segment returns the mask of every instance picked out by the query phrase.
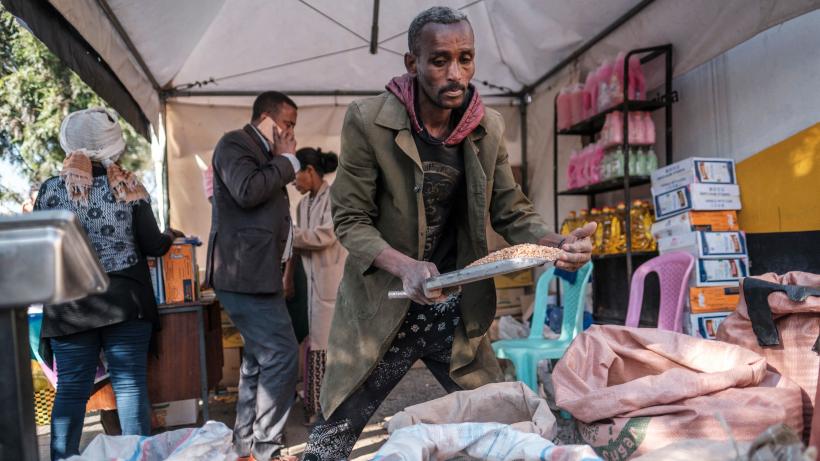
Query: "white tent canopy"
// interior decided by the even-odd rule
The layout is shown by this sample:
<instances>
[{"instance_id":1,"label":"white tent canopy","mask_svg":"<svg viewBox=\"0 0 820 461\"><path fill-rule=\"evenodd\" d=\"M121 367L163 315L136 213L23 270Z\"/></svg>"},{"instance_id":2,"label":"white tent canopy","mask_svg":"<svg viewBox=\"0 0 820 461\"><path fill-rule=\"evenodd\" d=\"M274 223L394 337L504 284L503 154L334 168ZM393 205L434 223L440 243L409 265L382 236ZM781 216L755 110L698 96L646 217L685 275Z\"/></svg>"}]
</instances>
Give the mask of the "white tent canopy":
<instances>
[{"instance_id":1,"label":"white tent canopy","mask_svg":"<svg viewBox=\"0 0 820 461\"><path fill-rule=\"evenodd\" d=\"M820 0L449 0L106 0L1 0L21 11L27 2L46 3L62 16L100 56L159 134L161 147L165 145L162 126L167 130L167 159L163 166L168 174L172 224L202 236L208 233L210 208L202 193L196 159L207 162L214 145L223 132L237 128L249 118L250 95L270 88L294 95L300 107L297 137L301 144L337 149L342 117L350 97L380 92L391 77L404 73L402 56L406 49L406 31L413 17L428 6L442 5L463 9L476 31L477 71L474 82L483 96L506 95L513 98L485 98L485 103L500 108L507 123L506 137L514 164L528 161L520 152L529 150L529 173L535 205L547 217L551 216L551 162L545 160L552 128L552 102L558 86L571 82L605 58L622 50L672 43L674 50L673 75L683 74L762 31L819 7ZM371 54L375 5L378 4L376 54ZM528 102L533 98L526 118L511 103ZM527 139L520 139L528 122Z\"/></svg>"}]
</instances>

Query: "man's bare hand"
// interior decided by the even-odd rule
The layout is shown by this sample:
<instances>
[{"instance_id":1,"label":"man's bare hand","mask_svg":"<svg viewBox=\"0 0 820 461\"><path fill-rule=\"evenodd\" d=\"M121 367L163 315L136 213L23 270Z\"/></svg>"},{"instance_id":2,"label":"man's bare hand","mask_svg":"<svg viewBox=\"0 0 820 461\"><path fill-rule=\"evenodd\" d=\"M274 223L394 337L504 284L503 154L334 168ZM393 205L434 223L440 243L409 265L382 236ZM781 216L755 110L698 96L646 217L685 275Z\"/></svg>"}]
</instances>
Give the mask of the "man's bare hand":
<instances>
[{"instance_id":1,"label":"man's bare hand","mask_svg":"<svg viewBox=\"0 0 820 461\"><path fill-rule=\"evenodd\" d=\"M274 126L273 131L273 138L274 142L272 148L274 155L280 155L286 153L294 154L296 150L296 145L297 145L292 128L285 129L280 133Z\"/></svg>"},{"instance_id":2,"label":"man's bare hand","mask_svg":"<svg viewBox=\"0 0 820 461\"><path fill-rule=\"evenodd\" d=\"M437 268L433 263L414 260L403 266L401 273L401 279L403 284L403 288L413 302L423 305L428 305L440 302L443 295L441 290L426 292L424 288L425 281L430 278L439 275Z\"/></svg>"},{"instance_id":3,"label":"man's bare hand","mask_svg":"<svg viewBox=\"0 0 820 461\"><path fill-rule=\"evenodd\" d=\"M590 222L580 228L574 230L567 236L561 246L563 253L554 266L558 268L571 271L575 271L579 269L591 259L592 247L592 241L591 237L595 232L598 223Z\"/></svg>"}]
</instances>

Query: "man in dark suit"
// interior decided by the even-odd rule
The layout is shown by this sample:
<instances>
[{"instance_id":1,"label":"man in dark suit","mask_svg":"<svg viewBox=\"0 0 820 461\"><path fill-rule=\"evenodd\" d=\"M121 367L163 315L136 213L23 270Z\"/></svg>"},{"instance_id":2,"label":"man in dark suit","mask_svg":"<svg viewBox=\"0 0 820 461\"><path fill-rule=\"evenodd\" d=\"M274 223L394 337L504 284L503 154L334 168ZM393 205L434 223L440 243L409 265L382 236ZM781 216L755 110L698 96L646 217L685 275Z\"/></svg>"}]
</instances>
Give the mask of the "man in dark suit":
<instances>
[{"instance_id":1,"label":"man in dark suit","mask_svg":"<svg viewBox=\"0 0 820 461\"><path fill-rule=\"evenodd\" d=\"M300 166L294 154L296 145L293 132L297 116L297 105L284 94L270 91L260 94L254 102L251 122L243 128L225 134L215 148L213 159L213 207L207 266L207 279L244 339L243 362L241 368L234 438L234 445L239 455L260 461L278 457L283 444L283 430L292 404L298 365L298 347L282 292L282 266L290 255L291 225L286 185L293 180Z\"/></svg>"}]
</instances>

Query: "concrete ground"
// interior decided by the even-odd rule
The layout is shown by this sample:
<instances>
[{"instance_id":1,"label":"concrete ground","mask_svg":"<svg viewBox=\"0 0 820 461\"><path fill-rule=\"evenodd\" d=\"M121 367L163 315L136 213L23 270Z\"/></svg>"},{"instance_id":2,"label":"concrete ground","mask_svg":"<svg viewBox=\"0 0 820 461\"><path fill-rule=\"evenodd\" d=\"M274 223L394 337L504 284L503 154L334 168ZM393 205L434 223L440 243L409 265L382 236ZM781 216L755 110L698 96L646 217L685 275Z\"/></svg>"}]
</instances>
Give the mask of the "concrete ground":
<instances>
[{"instance_id":1,"label":"concrete ground","mask_svg":"<svg viewBox=\"0 0 820 461\"><path fill-rule=\"evenodd\" d=\"M350 459L354 461L371 459L388 437L384 424L391 416L409 406L443 396L445 392L426 367L413 367L388 397L371 419L369 423L356 445ZM300 456L304 449L309 430L304 424L305 417L301 402L297 402L292 409L285 431L286 442L289 454ZM210 416L212 420L220 421L232 428L234 422L236 395L230 392L210 397ZM578 443L577 432L573 421L557 417L559 427L556 442L564 444ZM96 436L104 432L98 415L88 415L86 419L81 445L81 450ZM50 460L48 447L50 434L48 426L40 426L38 430L41 461ZM543 381L549 382L549 374L542 368L539 372Z\"/></svg>"}]
</instances>

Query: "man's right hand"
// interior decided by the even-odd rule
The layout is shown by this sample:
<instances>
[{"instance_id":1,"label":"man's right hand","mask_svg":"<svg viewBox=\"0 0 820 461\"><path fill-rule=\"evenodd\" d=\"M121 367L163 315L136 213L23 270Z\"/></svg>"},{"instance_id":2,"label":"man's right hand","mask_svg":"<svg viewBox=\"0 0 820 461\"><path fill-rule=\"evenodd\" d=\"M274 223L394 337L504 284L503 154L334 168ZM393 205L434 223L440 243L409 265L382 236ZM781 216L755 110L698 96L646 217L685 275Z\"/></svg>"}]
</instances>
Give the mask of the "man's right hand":
<instances>
[{"instance_id":1,"label":"man's right hand","mask_svg":"<svg viewBox=\"0 0 820 461\"><path fill-rule=\"evenodd\" d=\"M273 133L273 138L274 142L272 148L274 155L280 155L285 153L294 154L296 151L296 143L293 130L291 127L284 130L280 133L274 126Z\"/></svg>"},{"instance_id":2,"label":"man's right hand","mask_svg":"<svg viewBox=\"0 0 820 461\"><path fill-rule=\"evenodd\" d=\"M434 304L441 301L442 295L442 290L437 290L430 292L426 292L424 288L425 281L430 278L439 275L437 268L434 263L414 260L405 262L401 270L400 277L402 281L404 290L412 301L418 304L425 305Z\"/></svg>"}]
</instances>

